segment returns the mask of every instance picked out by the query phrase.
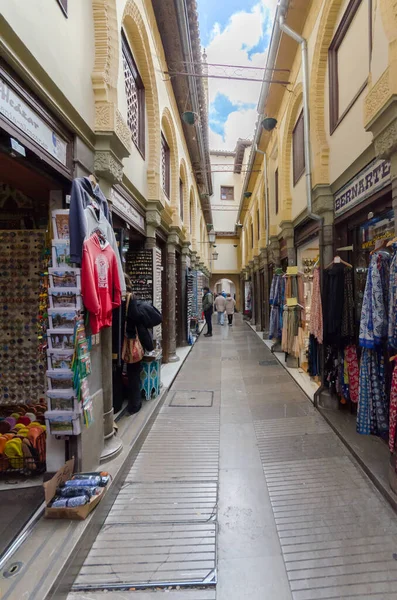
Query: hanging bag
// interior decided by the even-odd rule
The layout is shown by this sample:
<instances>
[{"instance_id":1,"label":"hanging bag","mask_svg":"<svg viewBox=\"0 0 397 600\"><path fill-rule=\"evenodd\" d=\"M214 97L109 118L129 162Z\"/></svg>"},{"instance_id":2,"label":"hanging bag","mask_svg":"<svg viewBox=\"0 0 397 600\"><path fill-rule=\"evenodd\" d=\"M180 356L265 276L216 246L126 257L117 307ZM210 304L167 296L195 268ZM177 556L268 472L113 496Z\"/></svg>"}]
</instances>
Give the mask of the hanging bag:
<instances>
[{"instance_id":1,"label":"hanging bag","mask_svg":"<svg viewBox=\"0 0 397 600\"><path fill-rule=\"evenodd\" d=\"M128 338L126 334L127 319L128 313L129 303L131 298L131 294L128 294L126 305L125 329L124 333L124 337L122 349L122 360L127 364L136 363L141 361L144 355L144 351L138 336L137 329L136 332L135 338Z\"/></svg>"}]
</instances>

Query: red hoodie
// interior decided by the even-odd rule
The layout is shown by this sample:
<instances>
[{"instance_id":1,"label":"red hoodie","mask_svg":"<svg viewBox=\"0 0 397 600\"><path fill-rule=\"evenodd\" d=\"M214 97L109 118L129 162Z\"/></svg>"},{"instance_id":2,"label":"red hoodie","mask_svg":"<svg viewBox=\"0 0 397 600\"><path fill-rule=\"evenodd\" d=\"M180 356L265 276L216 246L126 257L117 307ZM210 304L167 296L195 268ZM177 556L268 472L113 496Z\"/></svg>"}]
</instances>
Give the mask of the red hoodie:
<instances>
[{"instance_id":1,"label":"red hoodie","mask_svg":"<svg viewBox=\"0 0 397 600\"><path fill-rule=\"evenodd\" d=\"M121 291L116 254L108 242L104 248L102 248L96 235L93 235L83 243L83 251L81 273L81 286L83 301L85 306L90 313L90 321L92 334L97 334L103 327L112 326L112 309L117 308L121 303Z\"/></svg>"}]
</instances>

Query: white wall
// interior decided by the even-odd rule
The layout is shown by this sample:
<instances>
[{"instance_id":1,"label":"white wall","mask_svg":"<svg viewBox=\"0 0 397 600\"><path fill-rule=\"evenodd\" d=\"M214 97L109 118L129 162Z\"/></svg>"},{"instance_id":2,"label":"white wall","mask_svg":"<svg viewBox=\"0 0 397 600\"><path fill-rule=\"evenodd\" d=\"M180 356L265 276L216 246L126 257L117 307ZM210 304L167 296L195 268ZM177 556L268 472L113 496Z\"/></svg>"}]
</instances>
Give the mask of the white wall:
<instances>
[{"instance_id":1,"label":"white wall","mask_svg":"<svg viewBox=\"0 0 397 600\"><path fill-rule=\"evenodd\" d=\"M71 0L68 4L68 17L66 18L56 0L0 0L0 12L22 42L28 49L90 127L94 129L94 96L92 88L91 76L94 64L94 29L92 11L92 2L88 0Z\"/></svg>"},{"instance_id":2,"label":"white wall","mask_svg":"<svg viewBox=\"0 0 397 600\"><path fill-rule=\"evenodd\" d=\"M211 152L211 161L213 188L213 195L211 198L211 205L215 232L216 231L234 232L236 224L241 195L243 173L240 175L233 172L235 156L224 156ZM221 200L221 186L230 186L234 187L234 200Z\"/></svg>"}]
</instances>

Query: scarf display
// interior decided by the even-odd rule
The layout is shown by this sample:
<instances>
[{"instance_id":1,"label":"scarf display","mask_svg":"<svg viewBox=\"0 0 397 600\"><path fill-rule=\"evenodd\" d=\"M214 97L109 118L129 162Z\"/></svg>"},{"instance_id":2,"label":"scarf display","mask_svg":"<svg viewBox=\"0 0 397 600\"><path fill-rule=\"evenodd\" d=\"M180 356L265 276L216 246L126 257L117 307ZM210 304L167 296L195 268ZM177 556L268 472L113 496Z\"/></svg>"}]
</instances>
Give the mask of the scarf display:
<instances>
[{"instance_id":1,"label":"scarf display","mask_svg":"<svg viewBox=\"0 0 397 600\"><path fill-rule=\"evenodd\" d=\"M285 287L285 280L283 276L275 274L273 278L270 291L270 302L271 308L269 330L269 339L281 339L282 335L282 308L284 303Z\"/></svg>"},{"instance_id":2,"label":"scarf display","mask_svg":"<svg viewBox=\"0 0 397 600\"><path fill-rule=\"evenodd\" d=\"M367 279L365 288L361 315L359 341L360 346L364 348L374 348L382 343L388 336L388 317L390 266L390 254L384 251L377 251L372 255L367 275Z\"/></svg>"},{"instance_id":3,"label":"scarf display","mask_svg":"<svg viewBox=\"0 0 397 600\"><path fill-rule=\"evenodd\" d=\"M389 325L388 321L389 309L390 255L384 251L377 251L372 254L368 271L361 314L359 344L363 349L361 357L359 379L359 393L357 417L357 433L386 436L389 428L389 404L386 363L386 342L388 337Z\"/></svg>"},{"instance_id":4,"label":"scarf display","mask_svg":"<svg viewBox=\"0 0 397 600\"><path fill-rule=\"evenodd\" d=\"M313 335L319 344L322 344L323 340L323 320L322 305L320 285L320 270L318 267L313 270L313 284L311 304L309 331Z\"/></svg>"}]
</instances>

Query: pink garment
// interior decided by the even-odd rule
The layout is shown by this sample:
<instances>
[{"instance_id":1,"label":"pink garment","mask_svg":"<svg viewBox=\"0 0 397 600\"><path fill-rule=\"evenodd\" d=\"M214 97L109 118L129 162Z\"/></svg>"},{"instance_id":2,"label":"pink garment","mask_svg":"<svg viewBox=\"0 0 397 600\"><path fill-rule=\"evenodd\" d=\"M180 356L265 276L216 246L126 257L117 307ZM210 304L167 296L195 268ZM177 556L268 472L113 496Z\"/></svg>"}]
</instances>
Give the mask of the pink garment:
<instances>
[{"instance_id":1,"label":"pink garment","mask_svg":"<svg viewBox=\"0 0 397 600\"><path fill-rule=\"evenodd\" d=\"M322 306L320 284L320 270L318 267L313 270L313 282L312 301L310 315L310 323L309 327L310 333L314 335L320 345L323 343L323 319Z\"/></svg>"}]
</instances>

